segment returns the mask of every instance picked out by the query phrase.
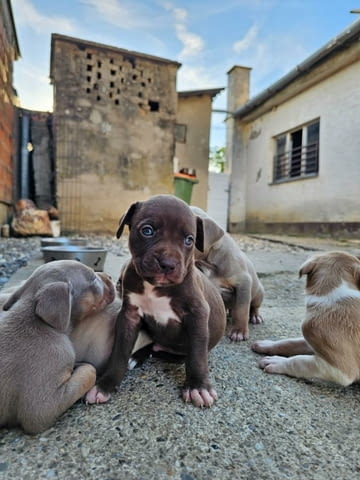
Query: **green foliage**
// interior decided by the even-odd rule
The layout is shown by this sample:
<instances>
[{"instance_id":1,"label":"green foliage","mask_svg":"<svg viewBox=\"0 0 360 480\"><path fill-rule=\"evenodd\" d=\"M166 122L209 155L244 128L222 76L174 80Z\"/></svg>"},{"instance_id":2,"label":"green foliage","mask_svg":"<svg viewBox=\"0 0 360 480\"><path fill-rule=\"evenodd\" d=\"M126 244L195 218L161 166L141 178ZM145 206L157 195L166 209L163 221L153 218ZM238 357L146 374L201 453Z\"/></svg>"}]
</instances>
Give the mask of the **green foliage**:
<instances>
[{"instance_id":1,"label":"green foliage","mask_svg":"<svg viewBox=\"0 0 360 480\"><path fill-rule=\"evenodd\" d=\"M226 147L211 147L210 151L209 160L209 170L215 172L220 173L224 172L225 168L225 161Z\"/></svg>"}]
</instances>

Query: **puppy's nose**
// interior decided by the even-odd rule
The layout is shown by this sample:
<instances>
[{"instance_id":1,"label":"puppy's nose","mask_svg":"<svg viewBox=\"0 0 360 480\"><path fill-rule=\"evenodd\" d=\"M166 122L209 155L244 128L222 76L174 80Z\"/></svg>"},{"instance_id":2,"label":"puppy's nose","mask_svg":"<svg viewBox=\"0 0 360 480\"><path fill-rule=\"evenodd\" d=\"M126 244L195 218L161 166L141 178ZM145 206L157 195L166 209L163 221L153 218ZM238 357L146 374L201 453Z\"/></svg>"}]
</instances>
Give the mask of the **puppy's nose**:
<instances>
[{"instance_id":1,"label":"puppy's nose","mask_svg":"<svg viewBox=\"0 0 360 480\"><path fill-rule=\"evenodd\" d=\"M174 260L170 259L159 259L158 262L161 269L163 273L169 273L175 270L176 264L176 263Z\"/></svg>"}]
</instances>

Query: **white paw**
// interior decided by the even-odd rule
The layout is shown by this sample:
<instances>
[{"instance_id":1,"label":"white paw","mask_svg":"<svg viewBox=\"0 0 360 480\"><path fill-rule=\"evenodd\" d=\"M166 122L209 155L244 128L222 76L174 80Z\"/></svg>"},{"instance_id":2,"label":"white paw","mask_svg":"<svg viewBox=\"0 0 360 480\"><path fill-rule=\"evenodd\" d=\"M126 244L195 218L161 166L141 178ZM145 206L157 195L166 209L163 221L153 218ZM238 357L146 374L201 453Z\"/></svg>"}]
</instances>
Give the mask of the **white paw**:
<instances>
[{"instance_id":1,"label":"white paw","mask_svg":"<svg viewBox=\"0 0 360 480\"><path fill-rule=\"evenodd\" d=\"M276 356L267 356L262 359L259 363L260 368L262 368L265 372L269 373L273 373L282 374L287 372L287 370L286 366L288 361L288 357Z\"/></svg>"}]
</instances>

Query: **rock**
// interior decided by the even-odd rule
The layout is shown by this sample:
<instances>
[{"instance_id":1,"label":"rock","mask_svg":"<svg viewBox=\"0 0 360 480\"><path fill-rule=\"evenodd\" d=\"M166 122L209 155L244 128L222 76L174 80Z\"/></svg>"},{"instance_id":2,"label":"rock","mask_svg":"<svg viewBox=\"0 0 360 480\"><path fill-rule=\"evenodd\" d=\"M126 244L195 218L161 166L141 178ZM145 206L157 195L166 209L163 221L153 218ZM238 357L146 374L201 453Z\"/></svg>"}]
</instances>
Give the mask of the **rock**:
<instances>
[{"instance_id":1,"label":"rock","mask_svg":"<svg viewBox=\"0 0 360 480\"><path fill-rule=\"evenodd\" d=\"M15 235L20 236L39 235L48 236L52 236L52 230L49 216L47 211L34 208L27 208L18 212L14 217L11 224L12 229Z\"/></svg>"},{"instance_id":2,"label":"rock","mask_svg":"<svg viewBox=\"0 0 360 480\"><path fill-rule=\"evenodd\" d=\"M23 210L32 209L36 208L36 206L32 200L24 198L20 199L15 203L15 213L16 215L20 214Z\"/></svg>"}]
</instances>

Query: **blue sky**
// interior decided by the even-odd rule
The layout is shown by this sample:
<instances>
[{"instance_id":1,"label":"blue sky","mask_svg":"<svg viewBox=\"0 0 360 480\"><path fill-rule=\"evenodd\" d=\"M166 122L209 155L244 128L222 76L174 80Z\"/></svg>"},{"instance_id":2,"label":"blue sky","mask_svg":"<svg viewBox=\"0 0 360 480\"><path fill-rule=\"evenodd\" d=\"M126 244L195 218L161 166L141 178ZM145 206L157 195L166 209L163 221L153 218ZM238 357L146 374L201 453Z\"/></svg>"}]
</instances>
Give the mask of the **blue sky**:
<instances>
[{"instance_id":1,"label":"blue sky","mask_svg":"<svg viewBox=\"0 0 360 480\"><path fill-rule=\"evenodd\" d=\"M163 57L181 62L182 66L178 72L177 87L178 91L218 87L226 87L228 70L235 64L251 67L250 96L255 95L285 74L359 18L357 14L350 14L350 10L360 8L360 0L60 0L11 0L22 58L14 64L14 84L24 108L39 110L52 110L52 88L49 83L50 33L58 33ZM223 146L225 142L224 114L214 114L212 120L211 146ZM226 92L216 96L213 106L217 109L226 109Z\"/></svg>"}]
</instances>

